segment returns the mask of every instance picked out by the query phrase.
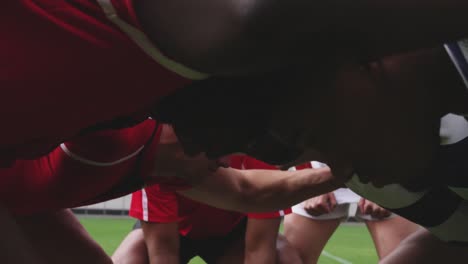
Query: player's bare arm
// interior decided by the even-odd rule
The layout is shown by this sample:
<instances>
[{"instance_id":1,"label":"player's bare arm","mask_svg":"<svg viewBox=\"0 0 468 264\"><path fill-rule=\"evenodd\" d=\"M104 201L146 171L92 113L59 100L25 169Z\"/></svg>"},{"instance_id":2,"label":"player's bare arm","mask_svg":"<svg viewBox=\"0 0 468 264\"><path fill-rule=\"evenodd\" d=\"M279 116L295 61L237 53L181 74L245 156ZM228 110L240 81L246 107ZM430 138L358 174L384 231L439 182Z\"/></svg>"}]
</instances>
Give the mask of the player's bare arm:
<instances>
[{"instance_id":1,"label":"player's bare arm","mask_svg":"<svg viewBox=\"0 0 468 264\"><path fill-rule=\"evenodd\" d=\"M337 188L339 184L332 175L329 168L304 170L295 172L287 171L255 170L242 171L229 168L219 168L217 172L210 175L205 178L191 189L180 192L189 198L218 207L230 210L245 212L255 212L276 210L280 208L286 208L309 197L328 192Z\"/></svg>"},{"instance_id":2,"label":"player's bare arm","mask_svg":"<svg viewBox=\"0 0 468 264\"><path fill-rule=\"evenodd\" d=\"M154 168L149 178L156 181L162 177L167 178L179 178L191 184L194 188L182 192L182 194L192 199L217 207L230 210L246 212L269 211L288 207L309 197L332 191L337 188L342 182L335 179L328 167L319 169L298 171L245 170L240 170L219 167L221 161L208 160L202 154L192 157L185 155L182 147L170 126L164 125L160 137Z\"/></svg>"}]
</instances>

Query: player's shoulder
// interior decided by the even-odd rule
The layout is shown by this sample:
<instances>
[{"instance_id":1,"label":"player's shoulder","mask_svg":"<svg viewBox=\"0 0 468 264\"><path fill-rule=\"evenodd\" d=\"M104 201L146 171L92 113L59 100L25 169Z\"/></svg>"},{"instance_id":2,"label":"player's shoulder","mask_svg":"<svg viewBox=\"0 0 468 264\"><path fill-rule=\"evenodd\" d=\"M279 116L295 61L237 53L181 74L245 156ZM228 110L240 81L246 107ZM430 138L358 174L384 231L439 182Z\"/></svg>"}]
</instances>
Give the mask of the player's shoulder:
<instances>
[{"instance_id":1,"label":"player's shoulder","mask_svg":"<svg viewBox=\"0 0 468 264\"><path fill-rule=\"evenodd\" d=\"M88 161L95 165L102 164L112 165L121 161L135 157L140 153L156 131L156 122L149 119L132 127L117 129L106 129L92 132L78 137L62 144L61 145L62 150L70 157L83 161Z\"/></svg>"}]
</instances>

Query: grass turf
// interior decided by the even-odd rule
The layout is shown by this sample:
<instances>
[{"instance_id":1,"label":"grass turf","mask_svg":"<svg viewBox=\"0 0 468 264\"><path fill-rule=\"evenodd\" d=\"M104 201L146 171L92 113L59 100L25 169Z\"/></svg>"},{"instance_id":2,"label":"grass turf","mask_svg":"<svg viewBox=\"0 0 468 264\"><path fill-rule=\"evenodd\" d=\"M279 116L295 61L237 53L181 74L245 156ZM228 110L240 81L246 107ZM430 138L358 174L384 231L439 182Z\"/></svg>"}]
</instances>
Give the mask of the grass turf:
<instances>
[{"instance_id":1,"label":"grass turf","mask_svg":"<svg viewBox=\"0 0 468 264\"><path fill-rule=\"evenodd\" d=\"M319 258L319 264L347 264L351 263L366 264L372 264L377 263L377 256L370 236L365 226L358 224L341 225L332 237L325 248L325 253ZM101 245L108 254L112 254L129 231L134 223L134 220L126 218L112 218L84 217L80 217L81 222L89 232L94 239ZM189 264L202 264L204 262L198 258L194 258Z\"/></svg>"}]
</instances>

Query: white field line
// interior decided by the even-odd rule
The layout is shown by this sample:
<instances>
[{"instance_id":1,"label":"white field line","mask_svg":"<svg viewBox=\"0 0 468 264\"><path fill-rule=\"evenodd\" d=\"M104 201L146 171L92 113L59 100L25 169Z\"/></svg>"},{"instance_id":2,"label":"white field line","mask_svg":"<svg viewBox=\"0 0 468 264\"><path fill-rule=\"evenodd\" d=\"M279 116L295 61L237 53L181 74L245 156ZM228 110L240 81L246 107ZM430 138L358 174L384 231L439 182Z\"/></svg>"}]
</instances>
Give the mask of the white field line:
<instances>
[{"instance_id":1,"label":"white field line","mask_svg":"<svg viewBox=\"0 0 468 264\"><path fill-rule=\"evenodd\" d=\"M353 263L347 260L331 254L326 251L322 251L322 253L321 254L338 262L342 264L351 264Z\"/></svg>"}]
</instances>

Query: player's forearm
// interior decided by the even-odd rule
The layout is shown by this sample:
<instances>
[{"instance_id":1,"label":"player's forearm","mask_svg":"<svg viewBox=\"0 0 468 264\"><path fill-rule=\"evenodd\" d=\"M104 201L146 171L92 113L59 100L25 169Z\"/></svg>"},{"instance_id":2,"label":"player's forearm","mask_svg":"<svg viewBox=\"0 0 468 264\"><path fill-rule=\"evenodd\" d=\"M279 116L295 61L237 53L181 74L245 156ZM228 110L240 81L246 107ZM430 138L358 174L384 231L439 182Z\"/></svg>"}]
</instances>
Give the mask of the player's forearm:
<instances>
[{"instance_id":1,"label":"player's forearm","mask_svg":"<svg viewBox=\"0 0 468 264\"><path fill-rule=\"evenodd\" d=\"M286 208L306 199L309 197L319 195L336 189L339 185L332 175L329 168L322 168L320 169L315 169L296 171L286 176L281 176L284 172L276 171L273 175L270 170L270 175L266 172L264 177L257 176L255 171L245 171L245 181L250 183L243 192L251 199L262 205L267 206L267 205L274 206L282 208ZM264 210L262 208L257 209Z\"/></svg>"},{"instance_id":2,"label":"player's forearm","mask_svg":"<svg viewBox=\"0 0 468 264\"><path fill-rule=\"evenodd\" d=\"M241 171L233 169L220 169L214 174L207 177L192 189L181 193L195 200L225 209L246 212L257 212L278 210L289 207L312 196L319 195L336 189L339 185L334 178L328 168L311 170L289 171L253 170Z\"/></svg>"}]
</instances>

